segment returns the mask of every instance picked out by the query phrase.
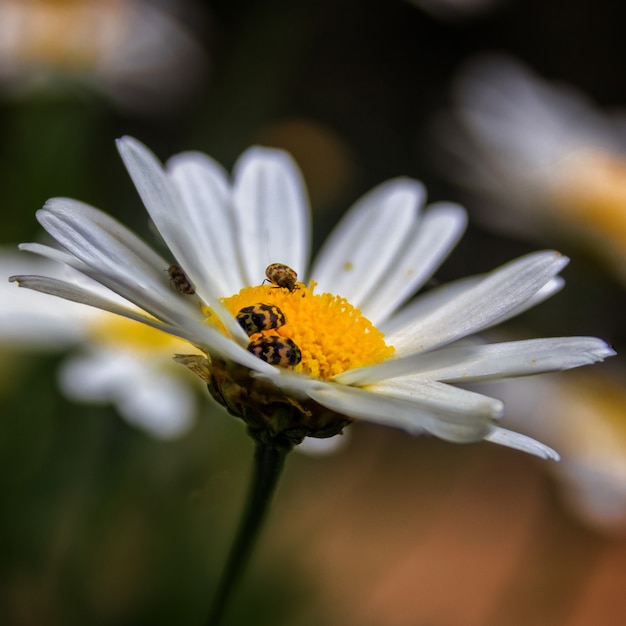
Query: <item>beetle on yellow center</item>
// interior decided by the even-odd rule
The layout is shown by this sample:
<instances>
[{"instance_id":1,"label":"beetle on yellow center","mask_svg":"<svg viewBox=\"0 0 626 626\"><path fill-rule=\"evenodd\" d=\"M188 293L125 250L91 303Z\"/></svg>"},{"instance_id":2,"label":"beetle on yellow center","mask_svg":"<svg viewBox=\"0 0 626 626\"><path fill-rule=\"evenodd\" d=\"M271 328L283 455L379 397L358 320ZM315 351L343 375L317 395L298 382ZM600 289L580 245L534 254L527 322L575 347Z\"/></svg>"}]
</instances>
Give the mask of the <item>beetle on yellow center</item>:
<instances>
[{"instance_id":1,"label":"beetle on yellow center","mask_svg":"<svg viewBox=\"0 0 626 626\"><path fill-rule=\"evenodd\" d=\"M302 356L300 349L293 340L287 337L277 336L263 336L249 343L247 350L259 358L268 363L284 367L292 367L300 363Z\"/></svg>"},{"instance_id":2,"label":"beetle on yellow center","mask_svg":"<svg viewBox=\"0 0 626 626\"><path fill-rule=\"evenodd\" d=\"M298 288L297 283L297 272L290 267L281 263L272 263L265 269L266 279L276 287L285 288L290 292L292 292Z\"/></svg>"},{"instance_id":3,"label":"beetle on yellow center","mask_svg":"<svg viewBox=\"0 0 626 626\"><path fill-rule=\"evenodd\" d=\"M274 330L286 324L286 318L280 308L275 305L260 303L242 308L235 317L248 336L268 330Z\"/></svg>"}]
</instances>

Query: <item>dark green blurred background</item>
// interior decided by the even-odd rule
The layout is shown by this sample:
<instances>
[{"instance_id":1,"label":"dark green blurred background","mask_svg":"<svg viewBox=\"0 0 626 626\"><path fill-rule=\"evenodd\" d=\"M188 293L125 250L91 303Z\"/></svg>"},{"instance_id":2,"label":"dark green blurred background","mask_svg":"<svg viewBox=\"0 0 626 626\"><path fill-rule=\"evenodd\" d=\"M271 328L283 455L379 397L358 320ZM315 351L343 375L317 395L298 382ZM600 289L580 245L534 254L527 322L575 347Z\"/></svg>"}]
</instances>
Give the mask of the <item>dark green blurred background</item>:
<instances>
[{"instance_id":1,"label":"dark green blurred background","mask_svg":"<svg viewBox=\"0 0 626 626\"><path fill-rule=\"evenodd\" d=\"M41 234L33 214L49 196L71 196L103 208L149 238L146 215L115 150L114 138L130 133L151 147L162 160L186 148L206 151L228 168L248 145L259 142L289 149L303 169L315 214L316 247L353 200L379 182L400 174L424 181L431 200L464 200L434 163L431 127L434 116L449 104L449 84L461 65L479 51L507 51L526 61L540 74L574 83L602 105L626 105L626 9L606 0L508 0L481 14L449 20L432 17L410 2L361 0L200 2L200 14L183 13L211 62L190 96L166 113L129 112L86 90L0 100L0 170L1 244L35 240ZM622 540L585 527L564 510L542 463L510 450L495 450L487 444L461 447L359 424L343 450L328 458L293 454L257 555L224 624L359 624L444 626L473 624L486 626L615 624L621 601L610 585L625 585L626 551ZM56 368L62 357L11 350L0 359L0 623L13 626L202 624L243 502L253 448L240 424L203 397L195 428L177 441L158 441L127 424L110 407L72 404L56 388ZM624 290L584 252L574 248L563 251L577 259L565 273L569 285L561 295L516 322L531 336L586 334L601 336L618 348L624 345ZM471 223L468 234L435 278L442 281L486 270L536 247L533 243L494 235ZM607 581L596 592L587 578L596 567L608 568ZM423 580L438 580L446 598L433 603ZM392 591L415 580L415 592L405 592L406 611ZM614 608L603 617L579 598ZM510 566L489 566L511 552ZM420 548L418 570L407 556ZM481 602L482 612L462 610L473 602ZM474 558L462 551L482 546ZM428 615L419 610L422 592Z\"/></svg>"}]
</instances>

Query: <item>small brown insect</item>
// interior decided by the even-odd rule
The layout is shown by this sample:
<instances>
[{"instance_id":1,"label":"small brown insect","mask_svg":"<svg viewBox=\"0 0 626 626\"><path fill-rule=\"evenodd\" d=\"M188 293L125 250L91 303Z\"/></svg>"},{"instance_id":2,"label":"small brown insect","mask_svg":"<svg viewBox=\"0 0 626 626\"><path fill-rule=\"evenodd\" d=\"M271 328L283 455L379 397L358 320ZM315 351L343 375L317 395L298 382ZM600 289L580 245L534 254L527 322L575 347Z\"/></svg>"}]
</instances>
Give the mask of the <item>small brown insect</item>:
<instances>
[{"instance_id":1,"label":"small brown insect","mask_svg":"<svg viewBox=\"0 0 626 626\"><path fill-rule=\"evenodd\" d=\"M281 327L287 322L284 314L278 306L262 303L258 303L251 306L245 307L238 312L236 316L237 321L249 336L262 331L276 329Z\"/></svg>"},{"instance_id":2,"label":"small brown insect","mask_svg":"<svg viewBox=\"0 0 626 626\"><path fill-rule=\"evenodd\" d=\"M264 336L248 344L247 350L262 360L273 365L287 367L291 367L297 365L301 361L302 357L300 349L290 338L277 336Z\"/></svg>"},{"instance_id":3,"label":"small brown insect","mask_svg":"<svg viewBox=\"0 0 626 626\"><path fill-rule=\"evenodd\" d=\"M275 287L284 288L291 292L298 288L297 283L297 273L287 265L279 263L274 263L267 266L265 272L266 276L266 280L273 284Z\"/></svg>"},{"instance_id":4,"label":"small brown insect","mask_svg":"<svg viewBox=\"0 0 626 626\"><path fill-rule=\"evenodd\" d=\"M182 294L191 295L195 294L195 288L180 266L172 264L167 269L170 278L170 282L173 287Z\"/></svg>"}]
</instances>

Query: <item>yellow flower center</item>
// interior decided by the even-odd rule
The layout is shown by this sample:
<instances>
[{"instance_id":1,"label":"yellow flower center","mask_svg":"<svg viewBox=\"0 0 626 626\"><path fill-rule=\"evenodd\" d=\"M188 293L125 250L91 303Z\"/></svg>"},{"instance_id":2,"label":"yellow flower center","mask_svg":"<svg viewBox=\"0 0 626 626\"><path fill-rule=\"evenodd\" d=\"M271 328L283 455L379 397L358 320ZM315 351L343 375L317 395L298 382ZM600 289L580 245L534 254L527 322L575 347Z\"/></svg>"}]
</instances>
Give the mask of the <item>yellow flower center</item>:
<instances>
[{"instance_id":1,"label":"yellow flower center","mask_svg":"<svg viewBox=\"0 0 626 626\"><path fill-rule=\"evenodd\" d=\"M286 323L278 328L252 334L249 339L253 341L263 336L269 337L274 336L290 338L297 346L302 354L301 362L292 369L316 378L328 379L349 369L377 363L389 358L394 353L394 347L386 345L383 334L366 318L344 298L327 293L314 294L315 282L309 288L300 282L293 291L266 284L244 288L238 293L221 301L234 317L241 309L261 303L277 306L285 316Z\"/></svg>"}]
</instances>

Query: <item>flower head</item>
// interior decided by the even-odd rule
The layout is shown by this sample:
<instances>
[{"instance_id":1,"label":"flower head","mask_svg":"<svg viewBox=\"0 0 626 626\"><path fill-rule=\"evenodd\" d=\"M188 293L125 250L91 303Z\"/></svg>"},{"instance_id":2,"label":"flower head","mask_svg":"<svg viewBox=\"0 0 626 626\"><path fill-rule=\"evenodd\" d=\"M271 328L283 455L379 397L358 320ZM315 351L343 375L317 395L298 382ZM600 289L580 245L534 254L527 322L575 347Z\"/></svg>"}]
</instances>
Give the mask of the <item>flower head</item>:
<instances>
[{"instance_id":1,"label":"flower head","mask_svg":"<svg viewBox=\"0 0 626 626\"><path fill-rule=\"evenodd\" d=\"M164 169L154 155L135 139L125 137L117 145L143 202L174 259L164 259L118 222L94 208L70 199L52 199L37 213L39 221L63 249L24 243L21 248L66 263L126 299L129 304L56 279L38 276L13 276L20 285L94 306L134 319L191 342L207 356L177 356L206 382L214 398L245 422L256 437L284 438L293 444L307 436L326 437L339 433L351 421L363 419L457 442L488 440L556 459L556 453L539 442L496 426L504 408L499 400L453 386L457 383L526 375L589 364L614 354L600 339L582 337L542 339L494 344L459 341L541 302L562 285L557 275L568 260L553 250L525 256L488 274L440 287L406 304L435 271L460 237L465 225L465 212L455 204L439 203L423 209L424 191L419 182L403 177L381 184L356 203L336 227L309 272L310 233L308 204L300 174L289 156L281 151L255 147L245 152L236 163L232 181L218 163L199 153L183 153L172 158ZM172 286L167 270L173 263L183 271L195 293L186 293ZM278 262L298 277L285 283L269 272L272 282L264 284L267 267Z\"/></svg>"},{"instance_id":2,"label":"flower head","mask_svg":"<svg viewBox=\"0 0 626 626\"><path fill-rule=\"evenodd\" d=\"M28 93L34 90L56 91L82 84L97 92L102 92L122 107L147 112L162 110L175 103L195 82L205 64L204 53L192 36L174 17L172 3L164 2L162 8L143 0L0 0L0 85L4 91L15 94Z\"/></svg>"},{"instance_id":3,"label":"flower head","mask_svg":"<svg viewBox=\"0 0 626 626\"><path fill-rule=\"evenodd\" d=\"M469 64L456 83L454 115L443 128L444 142L449 152L445 170L476 196L477 214L483 215L488 225L545 238L560 234L584 243L605 260L622 279L626 279L626 129L625 117L601 112L581 93L571 88L543 80L520 63L508 58L495 56L476 60Z\"/></svg>"}]
</instances>

